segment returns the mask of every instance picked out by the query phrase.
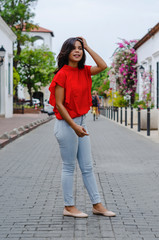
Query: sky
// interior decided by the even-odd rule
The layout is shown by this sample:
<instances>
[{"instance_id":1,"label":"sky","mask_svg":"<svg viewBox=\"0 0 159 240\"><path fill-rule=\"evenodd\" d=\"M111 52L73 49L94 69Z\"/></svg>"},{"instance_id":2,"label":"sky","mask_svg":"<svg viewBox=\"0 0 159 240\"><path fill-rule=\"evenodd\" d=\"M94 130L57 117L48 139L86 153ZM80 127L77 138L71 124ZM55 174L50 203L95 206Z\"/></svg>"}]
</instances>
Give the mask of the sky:
<instances>
[{"instance_id":1,"label":"sky","mask_svg":"<svg viewBox=\"0 0 159 240\"><path fill-rule=\"evenodd\" d=\"M52 30L55 36L52 40L52 50L57 56L64 41L70 37L83 36L87 41L88 45L104 59L109 67L112 60L112 55L117 47L117 43L122 41L121 39L131 40L136 39L140 39L147 33L149 29L155 26L159 21L159 0L87 0L38 0L37 4L34 11L35 15L33 21L40 26ZM91 65L96 65L88 53L87 56L86 64Z\"/></svg>"}]
</instances>

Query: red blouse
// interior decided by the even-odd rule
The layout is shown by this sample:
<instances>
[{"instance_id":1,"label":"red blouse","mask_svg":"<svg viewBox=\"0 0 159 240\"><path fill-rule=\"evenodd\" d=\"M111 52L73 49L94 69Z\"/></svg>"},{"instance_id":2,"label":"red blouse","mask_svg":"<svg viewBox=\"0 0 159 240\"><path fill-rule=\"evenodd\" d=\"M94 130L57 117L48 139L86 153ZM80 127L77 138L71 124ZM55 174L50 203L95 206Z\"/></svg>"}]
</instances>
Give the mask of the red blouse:
<instances>
[{"instance_id":1,"label":"red blouse","mask_svg":"<svg viewBox=\"0 0 159 240\"><path fill-rule=\"evenodd\" d=\"M90 70L91 66L89 66L85 65L83 69L76 68L66 65L64 65L58 72L54 77L51 84L49 88L50 92L51 92L49 102L53 107L54 105L54 111L56 116L59 120L63 119L58 111L56 107L55 93L55 89L56 83L65 89L65 96L64 105L68 112L72 119L73 118L78 117L88 112L92 104L91 89L92 83Z\"/></svg>"}]
</instances>

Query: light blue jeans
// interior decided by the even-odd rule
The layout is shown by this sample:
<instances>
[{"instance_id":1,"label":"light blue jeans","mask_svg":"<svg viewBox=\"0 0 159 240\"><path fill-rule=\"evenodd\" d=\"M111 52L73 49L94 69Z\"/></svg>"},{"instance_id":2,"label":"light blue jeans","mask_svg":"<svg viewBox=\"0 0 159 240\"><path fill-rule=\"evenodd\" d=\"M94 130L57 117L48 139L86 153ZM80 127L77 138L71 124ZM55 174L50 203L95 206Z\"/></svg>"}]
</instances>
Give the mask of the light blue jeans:
<instances>
[{"instance_id":1,"label":"light blue jeans","mask_svg":"<svg viewBox=\"0 0 159 240\"><path fill-rule=\"evenodd\" d=\"M95 177L93 171L91 151L90 138L89 136L79 137L77 135L74 131L65 120L60 120L56 119L54 129L54 133L59 144L60 150L61 155L63 163L62 174L62 184L64 199L64 206L74 206L73 189L73 183L74 173L76 162L77 158L82 175L84 184L88 192L92 204L100 203L101 202L99 194ZM85 123L86 115L72 119L79 125L82 125L88 133L87 128Z\"/></svg>"}]
</instances>

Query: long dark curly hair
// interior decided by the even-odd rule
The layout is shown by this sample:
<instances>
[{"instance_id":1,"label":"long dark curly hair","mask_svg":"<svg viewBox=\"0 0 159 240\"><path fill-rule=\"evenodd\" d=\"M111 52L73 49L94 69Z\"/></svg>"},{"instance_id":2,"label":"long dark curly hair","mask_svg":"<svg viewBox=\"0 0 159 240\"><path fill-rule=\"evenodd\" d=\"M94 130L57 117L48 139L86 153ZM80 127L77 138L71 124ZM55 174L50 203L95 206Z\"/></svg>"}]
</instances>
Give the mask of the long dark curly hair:
<instances>
[{"instance_id":1,"label":"long dark curly hair","mask_svg":"<svg viewBox=\"0 0 159 240\"><path fill-rule=\"evenodd\" d=\"M69 57L70 52L74 49L75 42L78 41L80 42L82 46L83 54L82 58L78 63L78 68L80 69L84 68L84 64L85 64L86 57L83 44L82 40L76 37L77 38L70 38L66 40L63 44L60 52L58 56L57 57L58 68L56 69L54 73L56 74L64 65L68 65Z\"/></svg>"}]
</instances>

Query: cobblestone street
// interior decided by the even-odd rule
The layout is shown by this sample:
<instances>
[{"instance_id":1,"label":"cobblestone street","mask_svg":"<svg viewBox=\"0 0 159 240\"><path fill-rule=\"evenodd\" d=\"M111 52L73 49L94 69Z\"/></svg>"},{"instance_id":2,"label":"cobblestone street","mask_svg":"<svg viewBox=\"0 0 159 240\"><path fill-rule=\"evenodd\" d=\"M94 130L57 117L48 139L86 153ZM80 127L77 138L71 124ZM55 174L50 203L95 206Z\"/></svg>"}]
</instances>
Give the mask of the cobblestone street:
<instances>
[{"instance_id":1,"label":"cobblestone street","mask_svg":"<svg viewBox=\"0 0 159 240\"><path fill-rule=\"evenodd\" d=\"M0 240L8 239L17 240L88 240L103 239L118 240L152 240L159 239L159 162L159 144L151 141L146 138L115 123L101 116L95 123L91 114L89 113L87 119L88 127L91 139L94 169L103 204L110 210L116 212L116 218L110 218L101 216L93 215L91 203L87 193L83 185L81 174L77 165L75 176L75 184L74 188L76 205L79 209L89 214L88 219L78 219L63 216L63 200L61 186L61 160L57 142L53 134L53 130L55 119L35 129L4 147L0 151Z\"/></svg>"}]
</instances>

